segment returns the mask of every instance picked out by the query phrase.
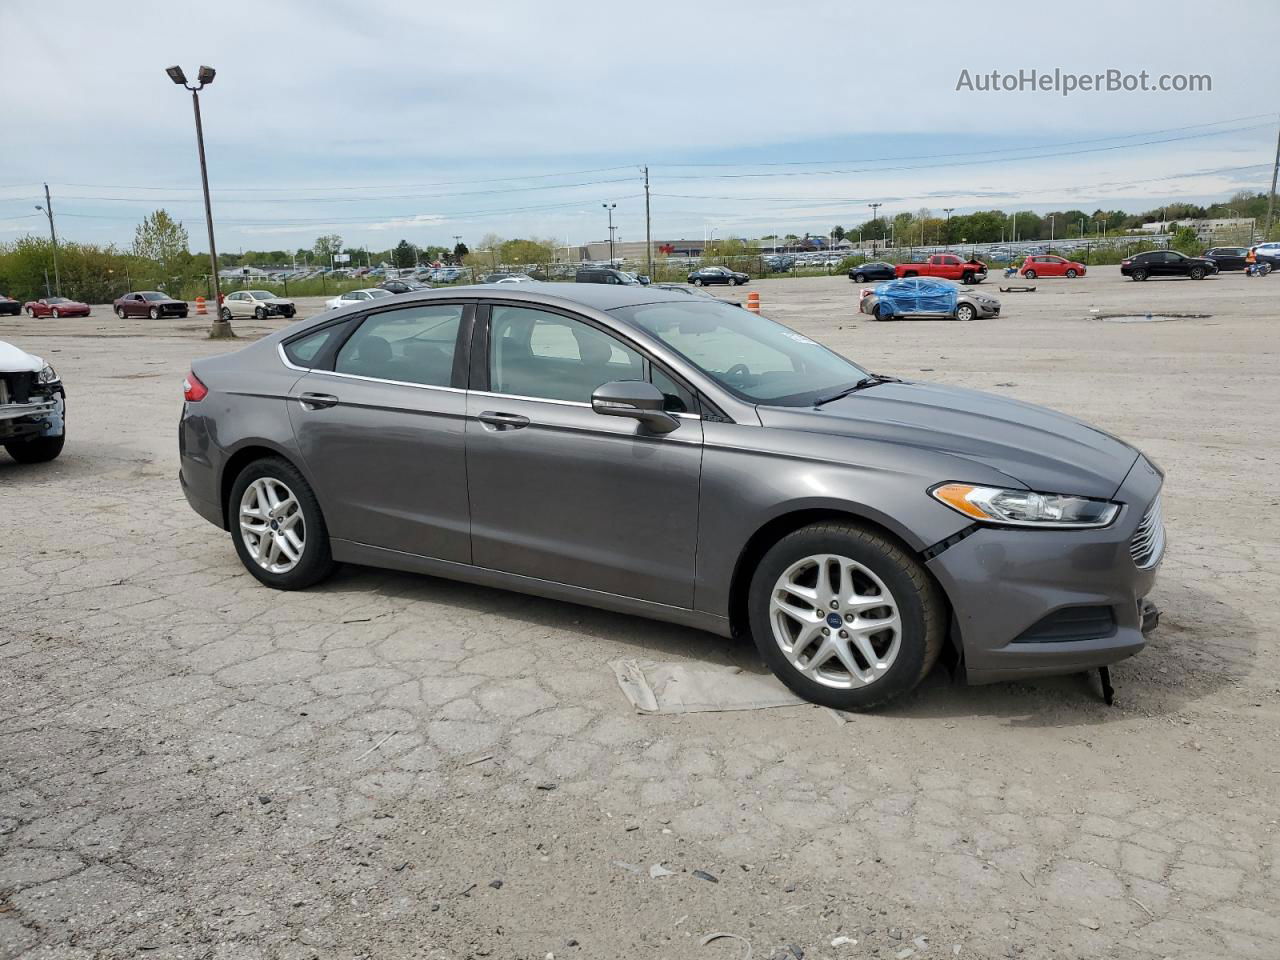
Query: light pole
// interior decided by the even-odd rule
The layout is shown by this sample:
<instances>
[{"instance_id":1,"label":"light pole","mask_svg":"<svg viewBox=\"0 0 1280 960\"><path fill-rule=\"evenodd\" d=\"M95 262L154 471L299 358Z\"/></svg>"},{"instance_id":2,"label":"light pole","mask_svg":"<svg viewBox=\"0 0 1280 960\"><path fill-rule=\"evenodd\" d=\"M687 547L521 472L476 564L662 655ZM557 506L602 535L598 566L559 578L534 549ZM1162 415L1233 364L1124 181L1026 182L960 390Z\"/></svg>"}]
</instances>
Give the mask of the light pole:
<instances>
[{"instance_id":1,"label":"light pole","mask_svg":"<svg viewBox=\"0 0 1280 960\"><path fill-rule=\"evenodd\" d=\"M202 65L198 71L196 86L189 84L181 67L173 65L165 70L173 83L191 91L209 243L210 253L214 316L209 335L211 339L234 338L231 321L224 319L222 312L217 256L209 190L198 92L213 82L215 75L215 69Z\"/></svg>"},{"instance_id":2,"label":"light pole","mask_svg":"<svg viewBox=\"0 0 1280 960\"><path fill-rule=\"evenodd\" d=\"M1049 250L1051 253L1054 236L1055 217L1050 214L1050 227Z\"/></svg>"},{"instance_id":3,"label":"light pole","mask_svg":"<svg viewBox=\"0 0 1280 960\"><path fill-rule=\"evenodd\" d=\"M50 227L54 272L55 276L54 291L55 295L60 296L60 283L58 263L58 247L50 194L47 182L44 186L46 197L46 205L36 205L35 209L44 212L48 218Z\"/></svg>"},{"instance_id":4,"label":"light pole","mask_svg":"<svg viewBox=\"0 0 1280 960\"><path fill-rule=\"evenodd\" d=\"M882 203L868 203L868 205L872 210L873 214L872 218L872 222L877 221L877 211L882 205ZM873 246L872 255L875 256L877 251L875 238L873 236ZM882 231L880 236L883 236Z\"/></svg>"},{"instance_id":5,"label":"light pole","mask_svg":"<svg viewBox=\"0 0 1280 960\"><path fill-rule=\"evenodd\" d=\"M607 210L608 218L608 230L610 262L610 266L613 267L614 257L614 238L613 234L614 228L612 222L612 212L616 207L616 203L607 203L602 203L602 207Z\"/></svg>"},{"instance_id":6,"label":"light pole","mask_svg":"<svg viewBox=\"0 0 1280 960\"><path fill-rule=\"evenodd\" d=\"M949 222L954 208L943 208L946 215L944 230L944 237L948 250L950 245Z\"/></svg>"}]
</instances>

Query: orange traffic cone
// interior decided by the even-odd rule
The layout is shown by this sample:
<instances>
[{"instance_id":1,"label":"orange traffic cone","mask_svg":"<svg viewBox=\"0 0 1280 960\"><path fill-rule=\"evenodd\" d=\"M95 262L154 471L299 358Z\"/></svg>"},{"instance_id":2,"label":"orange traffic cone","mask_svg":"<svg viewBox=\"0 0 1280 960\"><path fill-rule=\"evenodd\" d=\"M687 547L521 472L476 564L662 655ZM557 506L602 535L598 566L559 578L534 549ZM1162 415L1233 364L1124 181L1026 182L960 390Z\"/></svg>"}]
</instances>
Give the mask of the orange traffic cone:
<instances>
[{"instance_id":1,"label":"orange traffic cone","mask_svg":"<svg viewBox=\"0 0 1280 960\"><path fill-rule=\"evenodd\" d=\"M760 295L754 292L750 292L747 297L746 309L757 314L760 312Z\"/></svg>"}]
</instances>

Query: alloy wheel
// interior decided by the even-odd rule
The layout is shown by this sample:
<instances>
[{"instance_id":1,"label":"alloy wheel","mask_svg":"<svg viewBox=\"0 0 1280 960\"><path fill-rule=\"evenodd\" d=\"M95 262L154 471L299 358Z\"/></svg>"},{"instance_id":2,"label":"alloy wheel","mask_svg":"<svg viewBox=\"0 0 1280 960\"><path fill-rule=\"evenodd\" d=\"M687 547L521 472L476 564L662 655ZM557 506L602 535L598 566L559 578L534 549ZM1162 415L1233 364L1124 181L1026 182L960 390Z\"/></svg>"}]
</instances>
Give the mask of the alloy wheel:
<instances>
[{"instance_id":1,"label":"alloy wheel","mask_svg":"<svg viewBox=\"0 0 1280 960\"><path fill-rule=\"evenodd\" d=\"M866 566L845 556L821 554L804 558L788 567L779 577L770 596L769 617L773 638L794 670L817 683L835 689L853 689L869 685L884 675L897 659L902 641L902 621L899 605L884 581Z\"/></svg>"},{"instance_id":2,"label":"alloy wheel","mask_svg":"<svg viewBox=\"0 0 1280 960\"><path fill-rule=\"evenodd\" d=\"M239 509L239 525L241 538L248 553L259 566L270 573L279 574L288 573L298 564L304 552L306 531L300 503L288 486L279 480L271 477L260 477L248 485L242 497Z\"/></svg>"}]
</instances>

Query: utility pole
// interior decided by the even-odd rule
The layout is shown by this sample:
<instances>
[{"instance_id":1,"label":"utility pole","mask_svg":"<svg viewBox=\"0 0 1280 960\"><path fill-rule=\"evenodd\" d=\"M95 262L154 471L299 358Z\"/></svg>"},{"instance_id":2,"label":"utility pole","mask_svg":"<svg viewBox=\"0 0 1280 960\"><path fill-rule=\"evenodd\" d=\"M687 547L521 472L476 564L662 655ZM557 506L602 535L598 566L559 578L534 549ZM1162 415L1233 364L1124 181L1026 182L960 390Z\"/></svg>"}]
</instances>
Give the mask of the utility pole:
<instances>
[{"instance_id":1,"label":"utility pole","mask_svg":"<svg viewBox=\"0 0 1280 960\"><path fill-rule=\"evenodd\" d=\"M873 222L877 220L877 210L884 204L880 203L869 203L868 206L873 210L873 215L872 220ZM873 245L872 256L875 257L877 251L876 244L876 240L873 236Z\"/></svg>"},{"instance_id":2,"label":"utility pole","mask_svg":"<svg viewBox=\"0 0 1280 960\"><path fill-rule=\"evenodd\" d=\"M645 229L648 276L652 278L654 274L653 265L653 253L651 235L650 196L649 174L647 165L643 168L644 174L645 208L646 230Z\"/></svg>"},{"instance_id":3,"label":"utility pole","mask_svg":"<svg viewBox=\"0 0 1280 960\"><path fill-rule=\"evenodd\" d=\"M944 228L944 237L947 248L949 251L950 243L949 222L954 208L943 208L946 215L946 220Z\"/></svg>"},{"instance_id":4,"label":"utility pole","mask_svg":"<svg viewBox=\"0 0 1280 960\"><path fill-rule=\"evenodd\" d=\"M58 247L49 187L45 182L44 189L47 203L42 207L37 205L36 209L44 211L48 218L50 227L54 272L54 294L60 296L60 283L58 263Z\"/></svg>"},{"instance_id":5,"label":"utility pole","mask_svg":"<svg viewBox=\"0 0 1280 960\"><path fill-rule=\"evenodd\" d=\"M614 228L612 222L612 212L616 207L616 203L607 203L602 203L602 207L605 208L608 214L608 231L610 262L611 268L614 264Z\"/></svg>"},{"instance_id":6,"label":"utility pole","mask_svg":"<svg viewBox=\"0 0 1280 960\"><path fill-rule=\"evenodd\" d=\"M1273 166L1273 173L1267 208L1266 222L1264 227L1263 240L1269 239L1271 227L1272 227L1277 187L1277 176L1280 172L1280 131L1278 131L1277 140L1276 156Z\"/></svg>"}]
</instances>

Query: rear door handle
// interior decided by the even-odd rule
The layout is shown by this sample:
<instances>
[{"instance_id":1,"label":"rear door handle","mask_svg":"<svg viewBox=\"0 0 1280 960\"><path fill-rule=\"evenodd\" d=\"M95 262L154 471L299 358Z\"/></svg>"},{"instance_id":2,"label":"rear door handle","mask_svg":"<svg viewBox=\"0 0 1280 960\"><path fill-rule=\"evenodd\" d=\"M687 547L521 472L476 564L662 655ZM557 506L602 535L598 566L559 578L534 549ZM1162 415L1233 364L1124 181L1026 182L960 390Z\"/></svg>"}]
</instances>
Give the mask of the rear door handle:
<instances>
[{"instance_id":1,"label":"rear door handle","mask_svg":"<svg viewBox=\"0 0 1280 960\"><path fill-rule=\"evenodd\" d=\"M304 393L299 397L300 402L304 409L311 411L330 408L339 404L339 399L335 396L326 394L312 393Z\"/></svg>"},{"instance_id":2,"label":"rear door handle","mask_svg":"<svg viewBox=\"0 0 1280 960\"><path fill-rule=\"evenodd\" d=\"M478 419L483 423L499 430L518 429L528 426L531 421L528 417L522 415L491 411L485 411L479 414Z\"/></svg>"}]
</instances>

